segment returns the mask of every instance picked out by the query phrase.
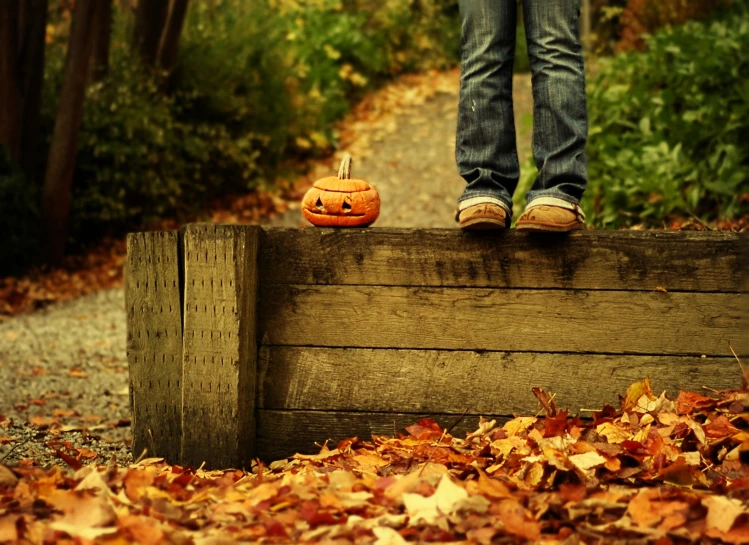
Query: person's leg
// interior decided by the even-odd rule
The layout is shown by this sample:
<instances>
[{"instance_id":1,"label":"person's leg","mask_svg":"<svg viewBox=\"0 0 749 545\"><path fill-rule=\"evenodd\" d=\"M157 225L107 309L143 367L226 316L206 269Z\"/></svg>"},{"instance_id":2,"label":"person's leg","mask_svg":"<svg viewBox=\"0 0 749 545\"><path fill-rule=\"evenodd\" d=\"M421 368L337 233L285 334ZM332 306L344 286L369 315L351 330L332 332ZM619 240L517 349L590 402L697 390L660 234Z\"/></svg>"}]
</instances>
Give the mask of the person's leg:
<instances>
[{"instance_id":1,"label":"person's leg","mask_svg":"<svg viewBox=\"0 0 749 545\"><path fill-rule=\"evenodd\" d=\"M585 150L587 135L587 112L583 55L578 33L579 0L523 0L524 18L531 71L534 103L533 154L539 174L527 197L528 206L550 205L573 210L580 218L582 213L578 206L588 180Z\"/></svg>"},{"instance_id":2,"label":"person's leg","mask_svg":"<svg viewBox=\"0 0 749 545\"><path fill-rule=\"evenodd\" d=\"M456 145L456 159L460 174L468 184L459 200L459 211L480 203L499 205L505 212L508 226L512 208L512 195L517 185L519 174L512 103L512 81L517 15L517 0L459 0L462 28L460 93Z\"/></svg>"}]
</instances>

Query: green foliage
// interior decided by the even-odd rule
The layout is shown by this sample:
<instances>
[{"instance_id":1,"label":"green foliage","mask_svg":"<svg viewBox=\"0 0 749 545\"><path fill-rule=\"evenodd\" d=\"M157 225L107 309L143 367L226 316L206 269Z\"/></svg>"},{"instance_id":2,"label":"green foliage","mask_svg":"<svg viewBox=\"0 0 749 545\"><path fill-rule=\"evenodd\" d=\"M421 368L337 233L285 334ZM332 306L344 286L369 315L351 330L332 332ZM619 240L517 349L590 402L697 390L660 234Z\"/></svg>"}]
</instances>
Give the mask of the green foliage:
<instances>
[{"instance_id":1,"label":"green foliage","mask_svg":"<svg viewBox=\"0 0 749 545\"><path fill-rule=\"evenodd\" d=\"M522 15L520 15L516 32L516 49L513 69L514 73L525 73L530 71L530 67L527 46L525 27L522 19Z\"/></svg>"},{"instance_id":2,"label":"green foliage","mask_svg":"<svg viewBox=\"0 0 749 545\"><path fill-rule=\"evenodd\" d=\"M646 39L648 49L601 60L601 72L588 86L589 138L587 151L590 180L582 205L589 219L595 226L611 228L636 224L659 226L670 216L694 215L706 220L737 217L749 212L749 79L749 14L737 5L733 10L709 21L687 23L681 26L663 29Z\"/></svg>"},{"instance_id":3,"label":"green foliage","mask_svg":"<svg viewBox=\"0 0 749 545\"><path fill-rule=\"evenodd\" d=\"M353 100L398 71L448 66L456 61L459 28L454 5L446 0L394 1L376 5L335 0L267 1L217 0L191 3L182 37L177 70L169 80L144 74L129 51L129 25L123 13L117 13L109 79L88 89L75 178L74 232L83 232L98 223L129 225L159 217L198 210L208 198L247 190L271 178L285 159L329 151L334 144L333 123L347 113ZM61 67L51 60L51 81Z\"/></svg>"},{"instance_id":4,"label":"green foliage","mask_svg":"<svg viewBox=\"0 0 749 545\"><path fill-rule=\"evenodd\" d=\"M332 125L349 111L351 104L367 90L400 71L450 66L456 62L459 26L454 5L445 0L376 3L333 0L272 0L250 3L233 0L224 0L213 3L195 4L190 12L183 36L176 98L183 106L183 113L190 118L229 124L233 134L249 134L262 147L262 163L273 168L287 154L320 154L333 145Z\"/></svg>"}]
</instances>

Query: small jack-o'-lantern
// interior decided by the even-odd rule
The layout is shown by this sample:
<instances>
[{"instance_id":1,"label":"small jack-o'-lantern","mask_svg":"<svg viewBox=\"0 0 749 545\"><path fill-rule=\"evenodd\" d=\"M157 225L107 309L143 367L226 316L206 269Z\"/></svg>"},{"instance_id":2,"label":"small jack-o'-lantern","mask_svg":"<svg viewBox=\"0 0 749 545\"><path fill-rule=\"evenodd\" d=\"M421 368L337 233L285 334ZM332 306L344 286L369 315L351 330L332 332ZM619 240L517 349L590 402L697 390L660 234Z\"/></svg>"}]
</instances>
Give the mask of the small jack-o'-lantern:
<instances>
[{"instance_id":1,"label":"small jack-o'-lantern","mask_svg":"<svg viewBox=\"0 0 749 545\"><path fill-rule=\"evenodd\" d=\"M302 202L302 212L305 218L315 226L328 227L354 227L367 226L373 223L378 217L380 208L380 198L374 187L364 181L351 179L351 156L346 156L341 163L337 177L326 177L315 182L305 195Z\"/></svg>"}]
</instances>

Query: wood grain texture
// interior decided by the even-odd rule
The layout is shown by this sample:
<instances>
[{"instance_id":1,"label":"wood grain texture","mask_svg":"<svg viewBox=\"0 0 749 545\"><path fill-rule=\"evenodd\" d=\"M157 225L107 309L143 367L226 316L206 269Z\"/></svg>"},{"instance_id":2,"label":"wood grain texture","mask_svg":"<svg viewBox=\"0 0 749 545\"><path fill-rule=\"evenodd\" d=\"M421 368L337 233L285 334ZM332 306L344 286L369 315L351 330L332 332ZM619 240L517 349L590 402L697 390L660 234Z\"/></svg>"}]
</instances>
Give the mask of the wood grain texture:
<instances>
[{"instance_id":1,"label":"wood grain texture","mask_svg":"<svg viewBox=\"0 0 749 545\"><path fill-rule=\"evenodd\" d=\"M355 436L368 442L373 434L393 436L396 430L403 433L404 428L424 418L431 418L446 430L460 418L460 414L397 413L306 411L286 411L262 409L257 411L257 456L265 462L269 462L291 456L295 453L312 454L318 453L322 444L329 439L328 447L332 449L339 440ZM474 431L478 426L479 415L466 414L451 431L451 436L464 437L466 432ZM486 418L496 418L499 426L511 418L501 416L491 417Z\"/></svg>"},{"instance_id":2,"label":"wood grain texture","mask_svg":"<svg viewBox=\"0 0 749 545\"><path fill-rule=\"evenodd\" d=\"M127 314L127 355L129 365L133 439L133 455L136 459L146 449L148 456L162 457L175 462L179 461L181 432L182 326L179 277L178 236L176 232L131 233L127 238L127 258L125 268L125 294Z\"/></svg>"},{"instance_id":3,"label":"wood grain texture","mask_svg":"<svg viewBox=\"0 0 749 545\"><path fill-rule=\"evenodd\" d=\"M739 388L740 374L734 357L719 358L489 352L288 347L271 346L260 348L258 371L259 392L257 406L261 409L359 411L418 413L523 414L535 414L540 406L530 390L535 386L556 394L556 404L576 414L580 408L600 408L606 403L617 406L619 398L633 382L649 376L654 392L666 391L675 398L679 389L699 391L705 386L715 389Z\"/></svg>"},{"instance_id":4,"label":"wood grain texture","mask_svg":"<svg viewBox=\"0 0 749 545\"><path fill-rule=\"evenodd\" d=\"M622 231L586 231L560 235L523 233L512 230L501 232L462 232L457 229L290 229L273 228L262 231L260 262L261 284L279 283L284 284L439 286L637 290L649 291L661 287L671 291L738 292L742 273L739 257L742 234L724 232Z\"/></svg>"},{"instance_id":5,"label":"wood grain texture","mask_svg":"<svg viewBox=\"0 0 749 545\"><path fill-rule=\"evenodd\" d=\"M335 347L442 349L627 354L692 355L727 356L729 341L735 346L743 333L740 329L740 298L735 294L721 294L560 290L513 290L474 288L423 288L364 286L322 286L268 285L261 290L259 331L264 344Z\"/></svg>"},{"instance_id":6,"label":"wood grain texture","mask_svg":"<svg viewBox=\"0 0 749 545\"><path fill-rule=\"evenodd\" d=\"M184 256L185 262L183 416L182 463L196 467L205 462L207 467L218 468L248 466L253 453L255 384L257 349L255 339L256 323L258 226L191 224L186 227Z\"/></svg>"}]
</instances>

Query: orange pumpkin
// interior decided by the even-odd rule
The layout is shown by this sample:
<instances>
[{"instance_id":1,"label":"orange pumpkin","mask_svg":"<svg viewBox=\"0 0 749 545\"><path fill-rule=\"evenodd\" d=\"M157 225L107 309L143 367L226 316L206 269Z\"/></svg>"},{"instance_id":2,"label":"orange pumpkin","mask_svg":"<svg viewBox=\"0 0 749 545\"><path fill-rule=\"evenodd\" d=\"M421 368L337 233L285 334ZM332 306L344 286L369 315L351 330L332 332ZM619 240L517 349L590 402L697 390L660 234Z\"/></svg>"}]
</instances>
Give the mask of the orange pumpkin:
<instances>
[{"instance_id":1,"label":"orange pumpkin","mask_svg":"<svg viewBox=\"0 0 749 545\"><path fill-rule=\"evenodd\" d=\"M338 177L326 177L315 182L305 195L302 202L302 212L305 218L315 226L328 227L354 227L367 226L373 223L378 217L380 208L380 198L374 187L362 180L351 179L351 156L346 156L343 160L339 170Z\"/></svg>"}]
</instances>

